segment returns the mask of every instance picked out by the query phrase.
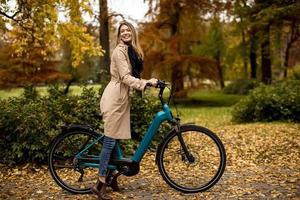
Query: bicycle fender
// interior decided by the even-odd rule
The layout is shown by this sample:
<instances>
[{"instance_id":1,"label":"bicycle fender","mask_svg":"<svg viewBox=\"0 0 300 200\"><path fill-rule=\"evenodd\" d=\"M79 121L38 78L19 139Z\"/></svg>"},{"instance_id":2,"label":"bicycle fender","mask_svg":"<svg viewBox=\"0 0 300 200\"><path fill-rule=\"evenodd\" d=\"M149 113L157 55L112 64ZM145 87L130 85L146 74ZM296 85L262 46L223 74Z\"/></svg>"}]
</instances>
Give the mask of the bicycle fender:
<instances>
[{"instance_id":1,"label":"bicycle fender","mask_svg":"<svg viewBox=\"0 0 300 200\"><path fill-rule=\"evenodd\" d=\"M73 124L65 124L67 125L63 125L61 128L62 132L63 133L67 131L77 130L88 131L93 131L93 132L95 131L93 127L89 125Z\"/></svg>"},{"instance_id":2,"label":"bicycle fender","mask_svg":"<svg viewBox=\"0 0 300 200\"><path fill-rule=\"evenodd\" d=\"M74 130L81 131L92 132L98 134L100 134L95 131L91 126L87 125L73 124L66 124L62 126L61 127L61 132L52 139L48 146L48 150L56 140L63 135L71 131L76 131ZM99 133L102 134L104 133Z\"/></svg>"}]
</instances>

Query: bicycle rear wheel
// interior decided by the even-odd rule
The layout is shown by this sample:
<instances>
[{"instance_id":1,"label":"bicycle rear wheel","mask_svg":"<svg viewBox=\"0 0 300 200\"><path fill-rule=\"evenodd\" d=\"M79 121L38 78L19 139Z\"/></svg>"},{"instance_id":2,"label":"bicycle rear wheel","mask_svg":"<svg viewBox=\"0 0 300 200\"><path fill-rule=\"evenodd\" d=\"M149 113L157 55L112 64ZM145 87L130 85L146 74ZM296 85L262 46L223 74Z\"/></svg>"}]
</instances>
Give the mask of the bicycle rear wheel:
<instances>
[{"instance_id":1,"label":"bicycle rear wheel","mask_svg":"<svg viewBox=\"0 0 300 200\"><path fill-rule=\"evenodd\" d=\"M157 162L159 170L164 180L173 188L185 193L193 193L205 191L210 188L215 184L216 184L221 177L225 169L226 161L226 155L224 147L220 139L211 131L203 127L192 125L183 125L180 130L182 137L190 155L192 155L192 159L190 161L186 156L180 143L176 132L174 131L167 136L162 143L157 153Z\"/></svg>"},{"instance_id":2,"label":"bicycle rear wheel","mask_svg":"<svg viewBox=\"0 0 300 200\"><path fill-rule=\"evenodd\" d=\"M83 157L87 159L94 160L94 164L97 164L97 158L99 155L102 148L102 141L99 140L100 135L88 129L82 128L73 128L62 134L57 137L51 145L49 149L48 162L49 169L52 176L55 181L59 186L68 191L72 193L81 194L89 193L91 191L90 189L96 182L98 174L98 168L94 166L86 166L84 160L78 159L75 156L89 145L92 145L87 149L86 149L81 157Z\"/></svg>"}]
</instances>

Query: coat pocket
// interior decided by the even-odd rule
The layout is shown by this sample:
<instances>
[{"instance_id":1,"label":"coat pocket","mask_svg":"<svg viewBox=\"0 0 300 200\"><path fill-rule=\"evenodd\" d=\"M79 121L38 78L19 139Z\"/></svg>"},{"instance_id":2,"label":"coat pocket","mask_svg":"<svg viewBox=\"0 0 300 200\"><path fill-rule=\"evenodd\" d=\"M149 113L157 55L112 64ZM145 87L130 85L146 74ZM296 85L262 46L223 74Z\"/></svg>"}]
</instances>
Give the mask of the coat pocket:
<instances>
[{"instance_id":1,"label":"coat pocket","mask_svg":"<svg viewBox=\"0 0 300 200\"><path fill-rule=\"evenodd\" d=\"M129 89L128 86L122 83L120 83L119 86L119 96L118 100L121 102L128 101L128 93Z\"/></svg>"}]
</instances>

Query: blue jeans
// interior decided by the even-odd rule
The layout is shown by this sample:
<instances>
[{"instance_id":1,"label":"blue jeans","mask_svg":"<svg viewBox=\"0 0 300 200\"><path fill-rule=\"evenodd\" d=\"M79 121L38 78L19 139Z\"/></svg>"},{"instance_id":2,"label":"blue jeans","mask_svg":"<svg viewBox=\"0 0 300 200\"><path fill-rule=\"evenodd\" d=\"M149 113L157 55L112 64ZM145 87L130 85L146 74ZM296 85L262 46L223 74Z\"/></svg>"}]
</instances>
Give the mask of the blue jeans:
<instances>
[{"instance_id":1,"label":"blue jeans","mask_svg":"<svg viewBox=\"0 0 300 200\"><path fill-rule=\"evenodd\" d=\"M116 143L116 139L110 138L106 136L104 136L103 142L103 146L100 155L99 172L99 176L106 176L108 164L109 160L110 160L111 154L114 148Z\"/></svg>"}]
</instances>

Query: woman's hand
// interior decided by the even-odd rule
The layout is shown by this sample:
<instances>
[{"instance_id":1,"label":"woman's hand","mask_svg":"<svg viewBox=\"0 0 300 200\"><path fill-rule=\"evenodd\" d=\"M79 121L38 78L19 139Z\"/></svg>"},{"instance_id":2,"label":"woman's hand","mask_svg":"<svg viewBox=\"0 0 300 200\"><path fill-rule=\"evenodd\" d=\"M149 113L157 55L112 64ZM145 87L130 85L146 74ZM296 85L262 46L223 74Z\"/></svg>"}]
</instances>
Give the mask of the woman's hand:
<instances>
[{"instance_id":1,"label":"woman's hand","mask_svg":"<svg viewBox=\"0 0 300 200\"><path fill-rule=\"evenodd\" d=\"M151 87L156 87L157 85L158 80L156 78L152 78L147 81L147 82L151 84L153 86Z\"/></svg>"}]
</instances>

